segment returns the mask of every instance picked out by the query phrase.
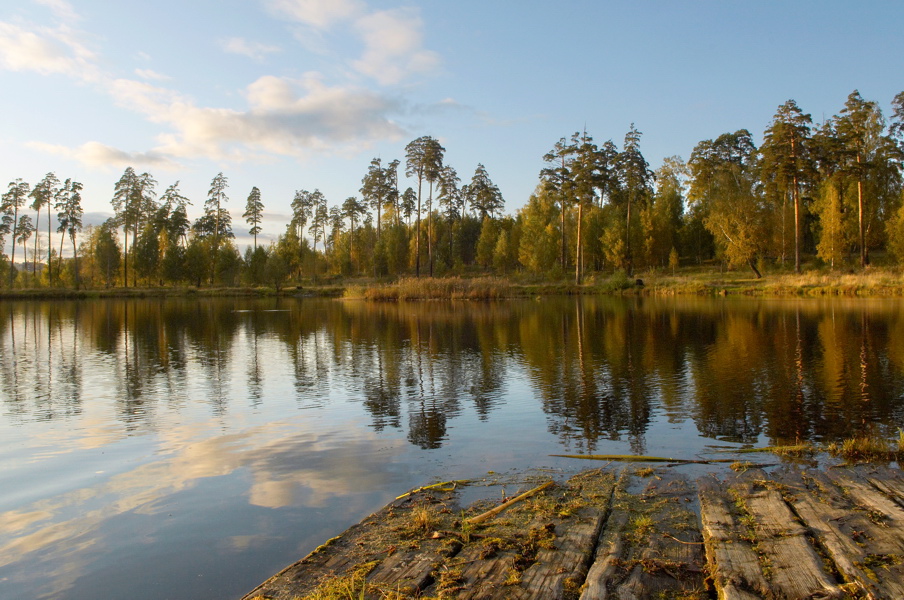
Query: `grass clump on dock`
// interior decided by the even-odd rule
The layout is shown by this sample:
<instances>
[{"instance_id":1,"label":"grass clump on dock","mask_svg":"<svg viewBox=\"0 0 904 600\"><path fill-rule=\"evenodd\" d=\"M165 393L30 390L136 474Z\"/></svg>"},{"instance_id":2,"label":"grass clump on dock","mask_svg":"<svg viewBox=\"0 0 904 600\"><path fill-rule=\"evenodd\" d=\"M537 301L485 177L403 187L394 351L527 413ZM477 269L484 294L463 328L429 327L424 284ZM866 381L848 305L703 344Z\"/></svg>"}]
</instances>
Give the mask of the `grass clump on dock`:
<instances>
[{"instance_id":1,"label":"grass clump on dock","mask_svg":"<svg viewBox=\"0 0 904 600\"><path fill-rule=\"evenodd\" d=\"M358 565L354 570L344 575L325 578L310 595L305 596L306 600L351 600L365 597L366 593L373 593L378 591L366 583L366 576L375 568L379 561L374 561Z\"/></svg>"}]
</instances>

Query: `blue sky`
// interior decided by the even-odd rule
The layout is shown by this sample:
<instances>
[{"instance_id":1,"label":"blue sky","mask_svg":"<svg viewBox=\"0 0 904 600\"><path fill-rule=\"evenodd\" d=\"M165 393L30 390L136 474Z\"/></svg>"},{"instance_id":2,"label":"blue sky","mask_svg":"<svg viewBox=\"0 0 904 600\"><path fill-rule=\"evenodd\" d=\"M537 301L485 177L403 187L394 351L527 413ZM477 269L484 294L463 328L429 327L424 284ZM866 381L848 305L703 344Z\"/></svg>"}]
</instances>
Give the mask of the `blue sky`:
<instances>
[{"instance_id":1,"label":"blue sky","mask_svg":"<svg viewBox=\"0 0 904 600\"><path fill-rule=\"evenodd\" d=\"M83 0L17 0L0 6L0 176L3 186L19 176L33 185L48 171L83 182L87 222L111 213L112 187L127 165L156 176L160 192L176 180L194 204L191 216L199 215L211 180L220 170L229 178L229 206L241 245L247 228L241 216L252 185L260 188L267 213L264 240L283 232L295 190L319 188L333 205L357 193L371 158L404 159L404 145L421 134L437 137L446 148L446 159L466 181L482 162L506 199L506 212L514 213L534 190L544 155L559 138L585 127L598 143L611 139L620 145L632 121L643 134L641 148L653 169L671 154L687 158L697 142L745 127L759 138L779 105L791 97L818 122L838 112L853 88L888 112L891 99L904 88L904 2L780 1L519 1L398 2L358 0L161 0L155 2Z\"/></svg>"}]
</instances>

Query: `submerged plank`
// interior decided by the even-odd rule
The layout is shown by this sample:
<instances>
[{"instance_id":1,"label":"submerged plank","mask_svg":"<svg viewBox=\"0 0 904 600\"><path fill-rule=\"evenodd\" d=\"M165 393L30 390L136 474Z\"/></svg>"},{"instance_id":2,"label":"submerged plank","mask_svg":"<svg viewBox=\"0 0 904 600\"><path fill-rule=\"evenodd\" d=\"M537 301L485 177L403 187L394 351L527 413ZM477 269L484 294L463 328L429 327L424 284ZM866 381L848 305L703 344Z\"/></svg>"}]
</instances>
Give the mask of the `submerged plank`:
<instances>
[{"instance_id":1,"label":"submerged plank","mask_svg":"<svg viewBox=\"0 0 904 600\"><path fill-rule=\"evenodd\" d=\"M627 528L629 517L627 511L614 509L607 521L603 535L598 546L594 561L588 572L581 595L579 600L605 600L610 597L608 593L608 585L610 581L615 581L620 577L619 573L621 562L625 552L625 538L624 534Z\"/></svg>"},{"instance_id":2,"label":"submerged plank","mask_svg":"<svg viewBox=\"0 0 904 600\"><path fill-rule=\"evenodd\" d=\"M584 580L606 516L615 480L613 475L598 470L575 475L562 487L546 490L529 505L513 509L511 519L525 524L514 529L505 521L479 530L485 537L482 547L468 547L449 563L451 569L460 564L460 589L455 597L465 599L510 598L572 598Z\"/></svg>"},{"instance_id":3,"label":"submerged plank","mask_svg":"<svg viewBox=\"0 0 904 600\"><path fill-rule=\"evenodd\" d=\"M520 555L514 551L499 552L492 557L486 557L481 549L472 547L466 549L459 555L458 560L449 563L447 573L449 573L448 584L442 588L446 597L453 597L461 599L480 600L490 599L498 597L523 598L528 597L515 585L518 581L516 566ZM461 564L460 571L455 570Z\"/></svg>"}]
</instances>

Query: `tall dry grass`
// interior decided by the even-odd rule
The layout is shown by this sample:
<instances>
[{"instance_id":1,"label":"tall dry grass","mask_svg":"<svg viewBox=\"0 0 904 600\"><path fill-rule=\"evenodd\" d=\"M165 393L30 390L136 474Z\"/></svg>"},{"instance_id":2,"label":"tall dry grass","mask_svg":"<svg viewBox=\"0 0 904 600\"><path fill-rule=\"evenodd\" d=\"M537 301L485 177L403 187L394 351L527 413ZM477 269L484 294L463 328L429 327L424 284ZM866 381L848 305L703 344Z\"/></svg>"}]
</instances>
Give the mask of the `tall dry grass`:
<instances>
[{"instance_id":1,"label":"tall dry grass","mask_svg":"<svg viewBox=\"0 0 904 600\"><path fill-rule=\"evenodd\" d=\"M462 299L471 300L487 300L511 297L513 292L511 283L505 279L493 277L469 279L463 279L455 277L446 278L404 278L395 283L371 287L364 290L363 295L365 299L374 301L401 300Z\"/></svg>"}]
</instances>

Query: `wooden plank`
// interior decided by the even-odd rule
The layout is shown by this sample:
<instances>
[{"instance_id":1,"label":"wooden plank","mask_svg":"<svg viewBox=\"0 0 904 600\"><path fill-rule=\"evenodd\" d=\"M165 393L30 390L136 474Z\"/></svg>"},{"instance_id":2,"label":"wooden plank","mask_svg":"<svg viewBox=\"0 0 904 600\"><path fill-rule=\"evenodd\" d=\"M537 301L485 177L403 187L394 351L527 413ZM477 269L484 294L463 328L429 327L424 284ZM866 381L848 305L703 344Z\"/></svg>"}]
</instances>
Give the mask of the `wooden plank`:
<instances>
[{"instance_id":1,"label":"wooden plank","mask_svg":"<svg viewBox=\"0 0 904 600\"><path fill-rule=\"evenodd\" d=\"M416 570L419 563L406 558L411 551L416 551L418 546L428 549L428 554L439 552L440 541L407 539L400 531L410 522L411 512L414 508L442 504L450 504L454 506L455 494L432 490L394 501L295 563L287 567L261 584L244 596L243 600L248 600L259 597L275 600L291 600L308 595L322 582L331 578L347 575L362 565L369 563L377 563L377 569L384 560L390 559L392 565L400 566L407 561L411 569ZM455 551L454 546L447 546L447 554ZM418 579L413 570L409 573L413 579ZM443 515L446 520L451 521L451 515Z\"/></svg>"},{"instance_id":2,"label":"wooden plank","mask_svg":"<svg viewBox=\"0 0 904 600\"><path fill-rule=\"evenodd\" d=\"M615 588L614 592L617 598L685 597L695 592L702 595L705 590L703 574L705 562L702 539L696 514L685 506L695 492L684 479L672 479L667 481L652 481L641 497L637 518L647 518L649 532L635 545L629 565L630 571L626 580Z\"/></svg>"},{"instance_id":3,"label":"wooden plank","mask_svg":"<svg viewBox=\"0 0 904 600\"><path fill-rule=\"evenodd\" d=\"M555 549L542 549L537 553L536 562L523 573L520 586L526 590L532 598L562 598L569 594L572 598L585 580L605 518L605 510L594 507L582 510L578 514L556 524Z\"/></svg>"},{"instance_id":4,"label":"wooden plank","mask_svg":"<svg viewBox=\"0 0 904 600\"><path fill-rule=\"evenodd\" d=\"M904 570L897 566L890 577L877 578L874 571L866 566L884 549L873 541L886 536L875 524L848 502L837 488L826 478L815 472L802 472L795 469L786 471L777 478L783 485L783 496L794 508L809 530L826 552L844 578L868 598L880 599L890 599L904 598Z\"/></svg>"},{"instance_id":5,"label":"wooden plank","mask_svg":"<svg viewBox=\"0 0 904 600\"><path fill-rule=\"evenodd\" d=\"M889 527L898 531L904 531L904 509L893 500L858 476L855 470L840 468L828 469L826 475L833 483L841 488L847 496L860 506L864 508Z\"/></svg>"},{"instance_id":6,"label":"wooden plank","mask_svg":"<svg viewBox=\"0 0 904 600\"><path fill-rule=\"evenodd\" d=\"M899 470L893 470L883 466L878 466L860 470L861 476L874 486L900 505L904 507L904 478Z\"/></svg>"},{"instance_id":7,"label":"wooden plank","mask_svg":"<svg viewBox=\"0 0 904 600\"><path fill-rule=\"evenodd\" d=\"M615 581L620 578L619 569L625 550L625 541L624 532L628 525L629 515L625 510L613 510L607 521L592 564L587 574L581 595L579 600L608 600L608 585L610 581Z\"/></svg>"},{"instance_id":8,"label":"wooden plank","mask_svg":"<svg viewBox=\"0 0 904 600\"><path fill-rule=\"evenodd\" d=\"M767 597L771 592L771 586L763 574L759 559L750 542L741 535L742 528L733 514L733 501L714 477L708 476L697 480L698 491L701 505L702 530L710 573L720 599L729 600L753 600Z\"/></svg>"},{"instance_id":9,"label":"wooden plank","mask_svg":"<svg viewBox=\"0 0 904 600\"><path fill-rule=\"evenodd\" d=\"M770 475L757 471L699 478L696 490L674 470L662 469L655 480L638 479L623 469L616 488L613 471L583 472L562 485L552 486L477 526L466 526L454 504L458 495L429 490L398 500L265 582L245 597L284 600L310 595L321 581L356 573L356 596L376 600L395 594L413 597L432 596L473 600L571 598L586 600L662 597L707 597L703 581L704 559L719 597L731 600L766 598L838 598L855 596L876 599L904 598L904 478L899 470L871 466L820 470L785 469ZM693 510L694 493L699 495L702 529ZM633 490L648 482L642 494ZM363 571L370 569L364 589Z\"/></svg>"},{"instance_id":10,"label":"wooden plank","mask_svg":"<svg viewBox=\"0 0 904 600\"><path fill-rule=\"evenodd\" d=\"M727 482L746 518L753 521L740 524L756 537L756 549L773 593L781 597L794 598L842 598L848 594L834 582L834 578L826 572L821 559L805 535L806 531L797 521L794 515L777 490L765 485L767 478L761 470L751 470L736 478L728 478Z\"/></svg>"},{"instance_id":11,"label":"wooden plank","mask_svg":"<svg viewBox=\"0 0 904 600\"><path fill-rule=\"evenodd\" d=\"M459 578L459 588L455 597L461 600L489 600L497 598L510 598L515 599L530 598L526 591L517 586L518 579L516 566L519 556L517 552L511 551L500 552L491 558L484 558L482 549L477 547L468 547L453 561L448 564L453 570L457 564L463 565Z\"/></svg>"},{"instance_id":12,"label":"wooden plank","mask_svg":"<svg viewBox=\"0 0 904 600\"><path fill-rule=\"evenodd\" d=\"M433 583L433 573L442 566L446 559L458 552L460 545L440 540L425 540L419 544L418 548L396 552L381 562L367 577L367 583L381 591L391 591L413 596L424 590ZM386 594L370 592L367 598L383 598Z\"/></svg>"},{"instance_id":13,"label":"wooden plank","mask_svg":"<svg viewBox=\"0 0 904 600\"><path fill-rule=\"evenodd\" d=\"M534 497L509 509L506 513L482 523L470 533L462 551L438 570L440 574L426 593L446 597L469 598L554 598L573 597L584 579L606 515L615 479L612 474L598 470L581 473L573 477L564 485L544 488Z\"/></svg>"},{"instance_id":14,"label":"wooden plank","mask_svg":"<svg viewBox=\"0 0 904 600\"><path fill-rule=\"evenodd\" d=\"M622 481L613 503L613 507L581 594L581 600L600 600L610 598L634 598L686 596L692 591L704 591L703 574L704 558L698 521L695 513L686 506L695 494L686 481L672 477L665 481L654 480L641 495L626 493L627 481Z\"/></svg>"}]
</instances>

